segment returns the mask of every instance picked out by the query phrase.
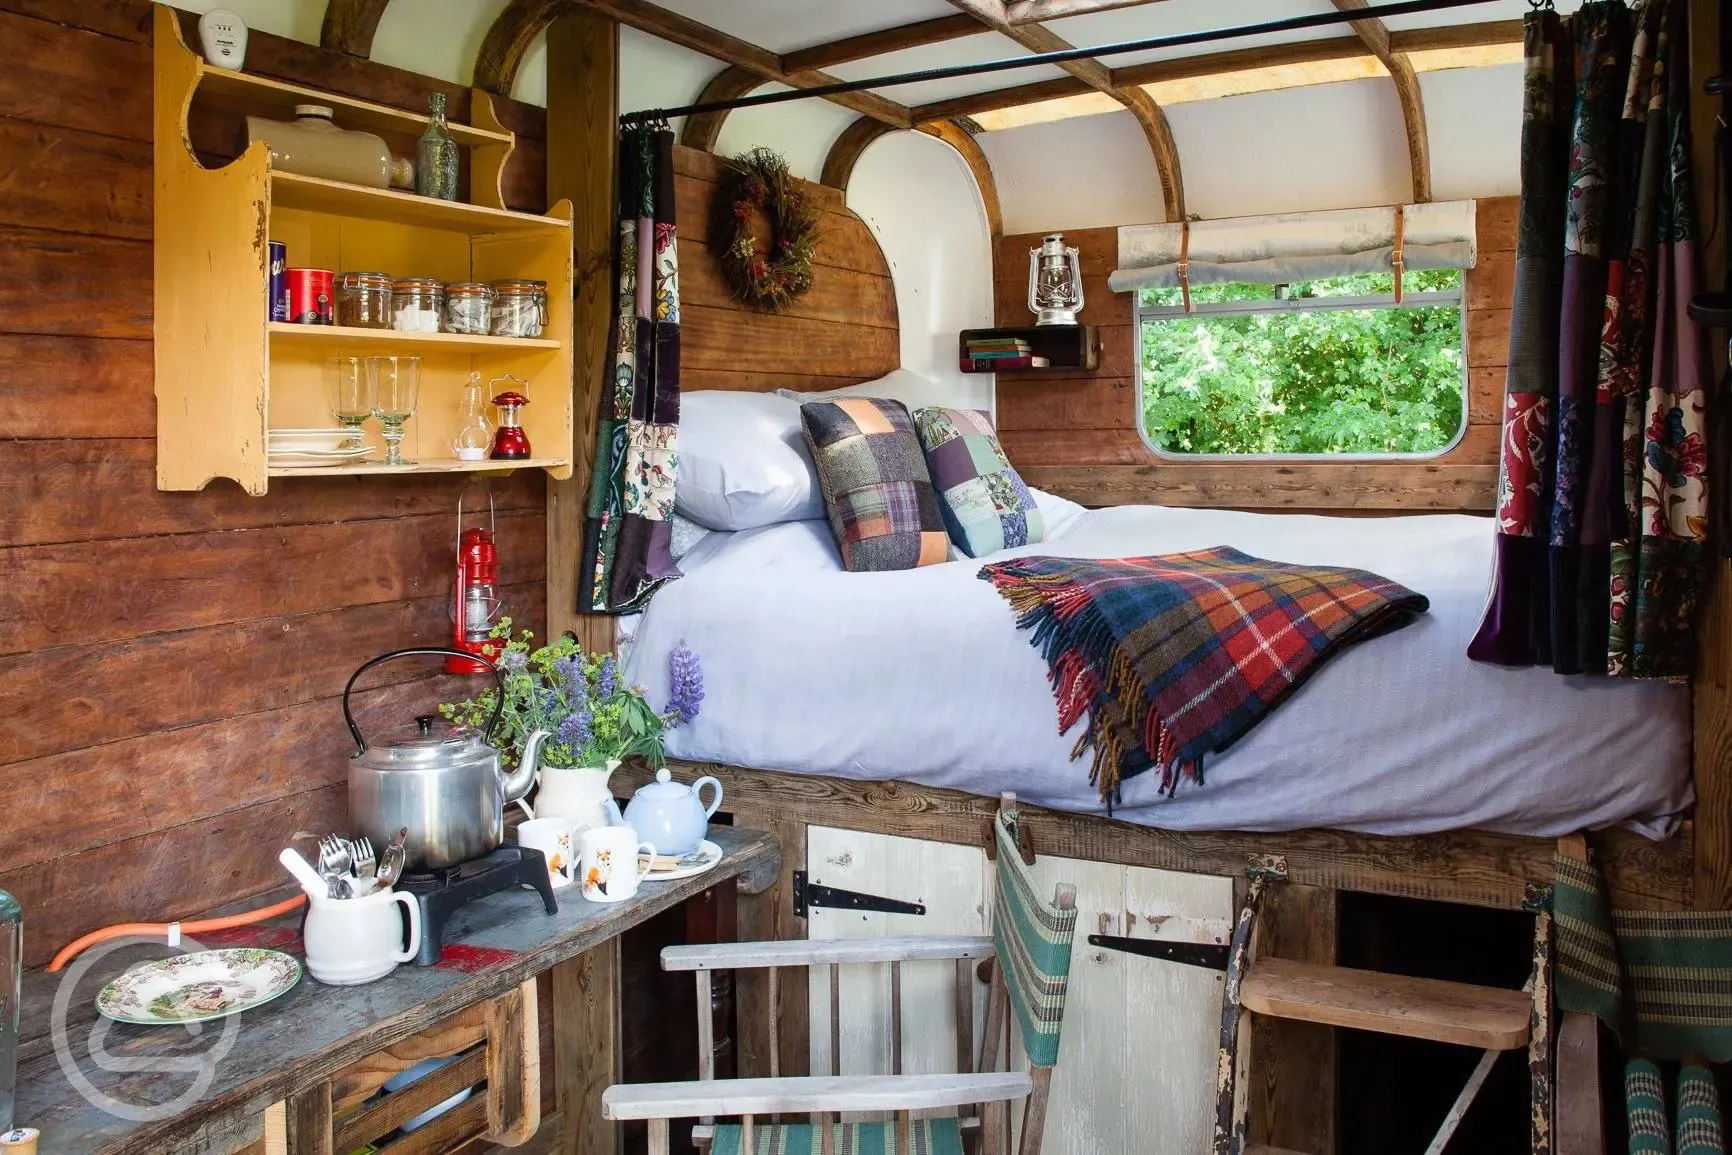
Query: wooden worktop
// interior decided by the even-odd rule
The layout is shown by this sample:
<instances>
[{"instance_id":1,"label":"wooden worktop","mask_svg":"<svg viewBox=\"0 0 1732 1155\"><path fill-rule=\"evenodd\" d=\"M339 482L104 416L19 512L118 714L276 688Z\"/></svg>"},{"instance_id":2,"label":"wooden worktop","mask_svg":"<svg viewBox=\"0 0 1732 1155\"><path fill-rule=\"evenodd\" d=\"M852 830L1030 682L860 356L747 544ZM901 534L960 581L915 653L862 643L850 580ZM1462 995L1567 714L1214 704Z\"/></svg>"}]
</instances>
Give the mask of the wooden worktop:
<instances>
[{"instance_id":1,"label":"wooden worktop","mask_svg":"<svg viewBox=\"0 0 1732 1155\"><path fill-rule=\"evenodd\" d=\"M41 1129L43 1153L139 1152L171 1148L215 1116L252 1117L293 1092L464 1008L512 990L526 980L717 884L733 879L750 894L769 886L779 868L775 839L760 831L712 826L709 837L726 852L718 866L701 875L666 883L644 882L636 898L616 905L591 904L573 887L558 892L559 913L546 915L539 894L527 889L501 892L469 905L450 918L444 959L433 967L401 966L386 979L359 987L328 987L307 976L285 997L228 1019L189 1028L133 1026L97 1019L92 1002L103 984L130 965L171 953L161 944L130 945L105 956L79 975L77 959L61 974L31 971L25 977L24 1026L16 1100L16 1123ZM225 1023L239 1022L200 1101L167 1119L126 1119L92 1104L61 1068L71 1059L88 1087L137 1108L171 1101L192 1084L195 1071L127 1073L100 1069L90 1056L92 1040L100 1042L110 1061L222 1053ZM299 912L287 919L199 939L204 946L270 945L300 955ZM63 983L77 980L64 998L66 1029L55 1039L53 1006Z\"/></svg>"}]
</instances>

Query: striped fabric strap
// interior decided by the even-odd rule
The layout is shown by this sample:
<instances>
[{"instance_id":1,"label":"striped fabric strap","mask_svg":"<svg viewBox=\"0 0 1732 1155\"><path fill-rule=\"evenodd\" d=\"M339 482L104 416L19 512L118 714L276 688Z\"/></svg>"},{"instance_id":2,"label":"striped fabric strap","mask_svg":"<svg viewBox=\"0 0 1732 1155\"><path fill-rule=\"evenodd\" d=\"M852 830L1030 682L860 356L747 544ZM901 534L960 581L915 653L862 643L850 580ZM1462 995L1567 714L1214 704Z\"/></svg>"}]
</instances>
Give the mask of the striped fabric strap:
<instances>
[{"instance_id":1,"label":"striped fabric strap","mask_svg":"<svg viewBox=\"0 0 1732 1155\"><path fill-rule=\"evenodd\" d=\"M997 878L993 925L997 953L1031 1066L1050 1067L1056 1063L1077 915L1075 910L1062 910L1040 898L1017 848L1014 811L1005 811L995 819Z\"/></svg>"},{"instance_id":2,"label":"striped fabric strap","mask_svg":"<svg viewBox=\"0 0 1732 1155\"><path fill-rule=\"evenodd\" d=\"M1703 1066L1687 1062L1679 1071L1676 1102L1676 1155L1725 1155L1724 1139L1714 1072Z\"/></svg>"},{"instance_id":3,"label":"striped fabric strap","mask_svg":"<svg viewBox=\"0 0 1732 1155\"><path fill-rule=\"evenodd\" d=\"M1625 1071L1625 1091L1630 1155L1672 1155L1671 1134L1665 1106L1665 1090L1660 1070L1654 1061L1644 1058L1633 1058L1627 1063Z\"/></svg>"}]
</instances>

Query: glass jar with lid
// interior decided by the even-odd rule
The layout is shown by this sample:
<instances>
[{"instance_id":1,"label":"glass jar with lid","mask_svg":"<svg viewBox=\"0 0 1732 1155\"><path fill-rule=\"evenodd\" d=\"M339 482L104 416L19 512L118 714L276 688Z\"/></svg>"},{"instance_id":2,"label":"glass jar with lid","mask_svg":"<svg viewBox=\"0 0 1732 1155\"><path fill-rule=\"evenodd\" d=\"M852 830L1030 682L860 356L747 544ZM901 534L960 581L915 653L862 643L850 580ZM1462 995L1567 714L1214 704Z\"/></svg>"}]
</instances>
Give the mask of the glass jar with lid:
<instances>
[{"instance_id":1,"label":"glass jar with lid","mask_svg":"<svg viewBox=\"0 0 1732 1155\"><path fill-rule=\"evenodd\" d=\"M388 274L380 272L345 272L338 277L336 295L336 323L341 326L375 329L392 328L393 280Z\"/></svg>"},{"instance_id":2,"label":"glass jar with lid","mask_svg":"<svg viewBox=\"0 0 1732 1155\"><path fill-rule=\"evenodd\" d=\"M540 280L514 280L492 281L494 294L491 318L491 332L493 336L540 338L547 322L547 282Z\"/></svg>"},{"instance_id":3,"label":"glass jar with lid","mask_svg":"<svg viewBox=\"0 0 1732 1155\"><path fill-rule=\"evenodd\" d=\"M488 335L494 291L488 284L476 282L460 282L447 285L443 330L449 333L479 335Z\"/></svg>"},{"instance_id":4,"label":"glass jar with lid","mask_svg":"<svg viewBox=\"0 0 1732 1155\"><path fill-rule=\"evenodd\" d=\"M399 331L420 332L438 332L444 310L445 288L443 282L430 278L405 278L394 281L392 302L393 328Z\"/></svg>"}]
</instances>

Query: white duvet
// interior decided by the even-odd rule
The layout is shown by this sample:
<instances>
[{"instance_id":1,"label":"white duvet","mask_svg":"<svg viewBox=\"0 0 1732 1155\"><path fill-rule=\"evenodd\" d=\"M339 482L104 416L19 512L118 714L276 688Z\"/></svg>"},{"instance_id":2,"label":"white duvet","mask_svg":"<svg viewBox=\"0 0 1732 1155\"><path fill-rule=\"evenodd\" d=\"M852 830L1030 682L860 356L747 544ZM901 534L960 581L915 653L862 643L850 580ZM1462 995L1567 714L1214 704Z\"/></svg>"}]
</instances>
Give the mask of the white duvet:
<instances>
[{"instance_id":1,"label":"white duvet","mask_svg":"<svg viewBox=\"0 0 1732 1155\"><path fill-rule=\"evenodd\" d=\"M1176 797L1159 796L1157 772L1128 781L1114 816L1135 823L1181 830L1335 828L1392 835L1471 827L1546 837L1625 820L1652 837L1668 835L1689 802L1690 707L1687 688L1503 669L1469 662L1463 653L1486 603L1492 548L1491 523L1472 517L1333 518L1134 506L1089 511L1042 493L1049 540L995 555L1140 556L1227 545L1270 560L1368 568L1429 596L1431 612L1400 631L1355 646L1335 659L1228 751L1206 758L1204 784L1182 783ZM1008 789L1034 804L1104 814L1084 761L1069 761L1073 738L1059 735L1044 663L972 559L898 573L846 574L824 521L803 521L705 537L681 563L687 576L663 588L633 628L626 672L659 703L667 696L666 652L681 639L701 654L706 693L700 718L670 735L670 756L756 768L873 780L898 779L992 795Z\"/></svg>"}]
</instances>

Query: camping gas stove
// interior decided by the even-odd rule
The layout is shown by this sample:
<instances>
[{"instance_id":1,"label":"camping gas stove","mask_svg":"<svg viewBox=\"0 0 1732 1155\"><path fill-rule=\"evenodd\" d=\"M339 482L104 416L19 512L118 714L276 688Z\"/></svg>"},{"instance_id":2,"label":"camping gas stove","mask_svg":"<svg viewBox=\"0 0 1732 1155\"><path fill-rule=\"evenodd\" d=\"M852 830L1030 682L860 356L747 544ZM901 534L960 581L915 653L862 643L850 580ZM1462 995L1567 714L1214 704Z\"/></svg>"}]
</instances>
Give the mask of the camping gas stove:
<instances>
[{"instance_id":1,"label":"camping gas stove","mask_svg":"<svg viewBox=\"0 0 1732 1155\"><path fill-rule=\"evenodd\" d=\"M543 854L534 848L504 845L485 855L442 870L404 873L396 888L414 894L420 909L422 934L415 965L437 964L442 954L445 925L449 917L467 903L521 884L531 886L540 893L547 914L556 914L558 909Z\"/></svg>"}]
</instances>

